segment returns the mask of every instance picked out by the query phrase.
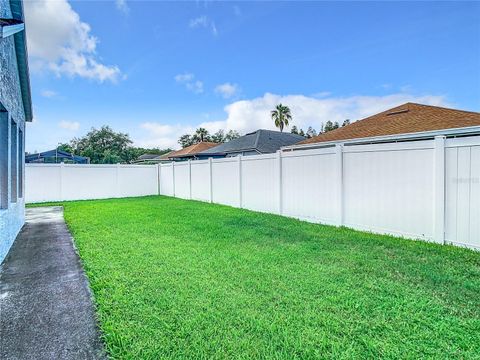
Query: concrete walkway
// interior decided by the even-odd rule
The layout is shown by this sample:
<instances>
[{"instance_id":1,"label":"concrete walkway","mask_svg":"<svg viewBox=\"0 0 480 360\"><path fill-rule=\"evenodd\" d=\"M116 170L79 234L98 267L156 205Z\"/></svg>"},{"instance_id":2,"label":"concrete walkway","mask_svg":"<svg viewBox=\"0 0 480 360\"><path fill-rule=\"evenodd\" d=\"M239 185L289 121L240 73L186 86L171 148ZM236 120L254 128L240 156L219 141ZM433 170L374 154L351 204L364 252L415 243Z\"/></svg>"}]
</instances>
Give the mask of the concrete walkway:
<instances>
[{"instance_id":1,"label":"concrete walkway","mask_svg":"<svg viewBox=\"0 0 480 360\"><path fill-rule=\"evenodd\" d=\"M0 268L0 359L101 359L105 357L96 324L89 286L73 244L72 239L63 218L63 210L60 206L26 209L26 223Z\"/></svg>"}]
</instances>

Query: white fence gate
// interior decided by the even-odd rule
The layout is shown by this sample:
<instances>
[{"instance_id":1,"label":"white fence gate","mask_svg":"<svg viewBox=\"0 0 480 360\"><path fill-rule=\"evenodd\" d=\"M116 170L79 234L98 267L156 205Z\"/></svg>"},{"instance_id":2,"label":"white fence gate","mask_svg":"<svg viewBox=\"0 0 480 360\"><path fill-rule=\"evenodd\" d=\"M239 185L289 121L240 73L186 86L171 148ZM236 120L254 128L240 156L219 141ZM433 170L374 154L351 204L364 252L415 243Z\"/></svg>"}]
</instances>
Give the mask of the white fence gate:
<instances>
[{"instance_id":1,"label":"white fence gate","mask_svg":"<svg viewBox=\"0 0 480 360\"><path fill-rule=\"evenodd\" d=\"M322 149L281 152L274 154L180 162L157 165L53 165L26 164L26 202L108 198L159 194L222 204L334 225L342 225L361 230L391 234L441 243L446 242L480 249L480 135L471 137L400 142L396 143L344 146L340 145Z\"/></svg>"}]
</instances>

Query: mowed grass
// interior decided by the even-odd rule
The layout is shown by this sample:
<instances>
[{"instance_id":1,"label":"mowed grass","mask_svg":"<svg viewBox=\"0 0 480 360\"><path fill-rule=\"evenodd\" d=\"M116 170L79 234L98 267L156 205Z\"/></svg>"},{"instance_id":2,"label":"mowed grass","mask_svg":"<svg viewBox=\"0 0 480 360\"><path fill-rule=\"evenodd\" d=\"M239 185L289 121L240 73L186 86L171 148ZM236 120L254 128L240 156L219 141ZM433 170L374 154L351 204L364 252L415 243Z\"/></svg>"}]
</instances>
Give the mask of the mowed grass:
<instances>
[{"instance_id":1,"label":"mowed grass","mask_svg":"<svg viewBox=\"0 0 480 360\"><path fill-rule=\"evenodd\" d=\"M480 358L480 253L468 250L308 223L282 217L198 202L164 197L74 202L65 203L65 218L73 234L94 294L101 328L108 353L115 359L298 359L321 358L344 359L373 358Z\"/></svg>"}]
</instances>

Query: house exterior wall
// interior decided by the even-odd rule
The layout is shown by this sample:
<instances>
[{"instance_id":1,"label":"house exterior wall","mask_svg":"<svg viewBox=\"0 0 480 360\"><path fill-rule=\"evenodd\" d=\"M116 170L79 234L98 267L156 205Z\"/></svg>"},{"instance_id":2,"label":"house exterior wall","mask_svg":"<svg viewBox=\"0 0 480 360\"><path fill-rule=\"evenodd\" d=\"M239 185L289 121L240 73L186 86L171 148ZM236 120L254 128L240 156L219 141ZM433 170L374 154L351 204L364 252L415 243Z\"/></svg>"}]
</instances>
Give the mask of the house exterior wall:
<instances>
[{"instance_id":1,"label":"house exterior wall","mask_svg":"<svg viewBox=\"0 0 480 360\"><path fill-rule=\"evenodd\" d=\"M4 179L7 179L5 187L8 195L8 205L5 209L0 209L0 263L2 262L9 250L14 240L24 223L24 198L19 196L25 193L20 188L17 192L18 196L17 202L12 202L11 171L12 120L17 124L16 129L16 135L17 137L20 129L24 137L25 131L25 116L22 99L17 64L14 41L14 36L10 36L0 40L0 103L4 110L1 114L0 120L7 131L3 131L0 140L5 143L6 141L8 151L0 153L0 157L7 163L8 175L2 174ZM0 17L5 18L11 17L10 5L8 0L0 0ZM19 166L24 166L24 155L22 150L21 150ZM25 182L17 180L17 187ZM24 144L24 139L20 142ZM18 147L19 141L16 141Z\"/></svg>"}]
</instances>

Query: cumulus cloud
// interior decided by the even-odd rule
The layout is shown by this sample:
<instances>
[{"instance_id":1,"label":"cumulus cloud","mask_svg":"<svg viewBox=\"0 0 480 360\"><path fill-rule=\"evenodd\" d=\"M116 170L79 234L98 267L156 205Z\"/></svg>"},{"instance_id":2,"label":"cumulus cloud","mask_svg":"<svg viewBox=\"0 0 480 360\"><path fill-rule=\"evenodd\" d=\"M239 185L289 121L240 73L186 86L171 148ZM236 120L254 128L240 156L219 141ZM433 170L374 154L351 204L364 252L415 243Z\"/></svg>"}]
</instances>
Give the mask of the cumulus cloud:
<instances>
[{"instance_id":1,"label":"cumulus cloud","mask_svg":"<svg viewBox=\"0 0 480 360\"><path fill-rule=\"evenodd\" d=\"M178 148L177 139L185 133L192 133L197 127L204 127L212 133L220 129L231 130L236 130L243 134L260 129L276 129L270 117L270 112L279 102L291 108L293 119L291 125L306 129L310 126L318 130L328 120L341 122L348 118L353 122L407 102L413 102L441 106L451 106L444 96L426 95L419 96L399 93L383 96L317 97L301 95L280 95L267 93L260 97L248 100L235 101L225 107L226 117L215 121L200 122L187 125L166 125L158 123L150 123L142 124L142 128L148 131L148 137L139 141L142 145Z\"/></svg>"},{"instance_id":2,"label":"cumulus cloud","mask_svg":"<svg viewBox=\"0 0 480 360\"><path fill-rule=\"evenodd\" d=\"M203 86L203 82L199 80L195 80L195 78L194 74L190 73L182 73L184 74L179 74L174 77L175 81L178 83L185 85L186 89L197 94L203 93L204 89Z\"/></svg>"},{"instance_id":3,"label":"cumulus cloud","mask_svg":"<svg viewBox=\"0 0 480 360\"><path fill-rule=\"evenodd\" d=\"M239 89L237 84L232 84L227 82L227 83L222 84L218 85L214 88L216 93L221 95L222 97L227 99L232 97L237 94Z\"/></svg>"},{"instance_id":4,"label":"cumulus cloud","mask_svg":"<svg viewBox=\"0 0 480 360\"><path fill-rule=\"evenodd\" d=\"M323 97L323 98L310 97L302 95L288 95L284 96L268 93L264 96L249 100L236 101L224 107L228 117L224 121L224 127L242 132L252 131L260 128L275 129L270 117L270 111L279 103L289 106L292 112L293 118L292 124L305 129L311 126L318 130L328 120L341 122L349 118L352 122L369 116L406 102L416 102L433 105L449 105L443 96L424 95L418 96L402 93L380 96Z\"/></svg>"},{"instance_id":5,"label":"cumulus cloud","mask_svg":"<svg viewBox=\"0 0 480 360\"><path fill-rule=\"evenodd\" d=\"M189 27L193 29L198 28L205 28L210 29L213 35L217 35L218 31L215 22L208 17L204 15L196 18L191 19L189 22Z\"/></svg>"},{"instance_id":6,"label":"cumulus cloud","mask_svg":"<svg viewBox=\"0 0 480 360\"><path fill-rule=\"evenodd\" d=\"M53 98L57 96L58 95L56 91L50 90L45 89L41 91L41 96L47 98Z\"/></svg>"},{"instance_id":7,"label":"cumulus cloud","mask_svg":"<svg viewBox=\"0 0 480 360\"><path fill-rule=\"evenodd\" d=\"M25 1L24 5L25 9L28 48L33 70L42 71L48 70L59 76L65 75L82 77L102 82L106 81L117 82L121 75L120 69L114 65L104 65L98 59L96 52L98 39L92 35L90 25L81 21L79 14L74 11L67 0L58 0L54 1L44 0Z\"/></svg>"},{"instance_id":8,"label":"cumulus cloud","mask_svg":"<svg viewBox=\"0 0 480 360\"><path fill-rule=\"evenodd\" d=\"M190 20L189 25L190 28L207 27L209 22L208 18L205 16L199 16L201 17L194 18Z\"/></svg>"},{"instance_id":9,"label":"cumulus cloud","mask_svg":"<svg viewBox=\"0 0 480 360\"><path fill-rule=\"evenodd\" d=\"M118 10L125 14L128 14L130 10L130 8L129 8L126 0L115 0L115 5Z\"/></svg>"},{"instance_id":10,"label":"cumulus cloud","mask_svg":"<svg viewBox=\"0 0 480 360\"><path fill-rule=\"evenodd\" d=\"M145 138L141 139L135 142L140 146L150 148L178 148L179 146L177 142L179 137L187 133L191 133L194 131L194 127L179 125L172 125L164 124L156 122L145 122L140 125L140 128L148 132L149 136Z\"/></svg>"},{"instance_id":11,"label":"cumulus cloud","mask_svg":"<svg viewBox=\"0 0 480 360\"><path fill-rule=\"evenodd\" d=\"M80 122L61 120L58 125L60 128L72 131L76 131L79 130L80 126Z\"/></svg>"}]
</instances>

